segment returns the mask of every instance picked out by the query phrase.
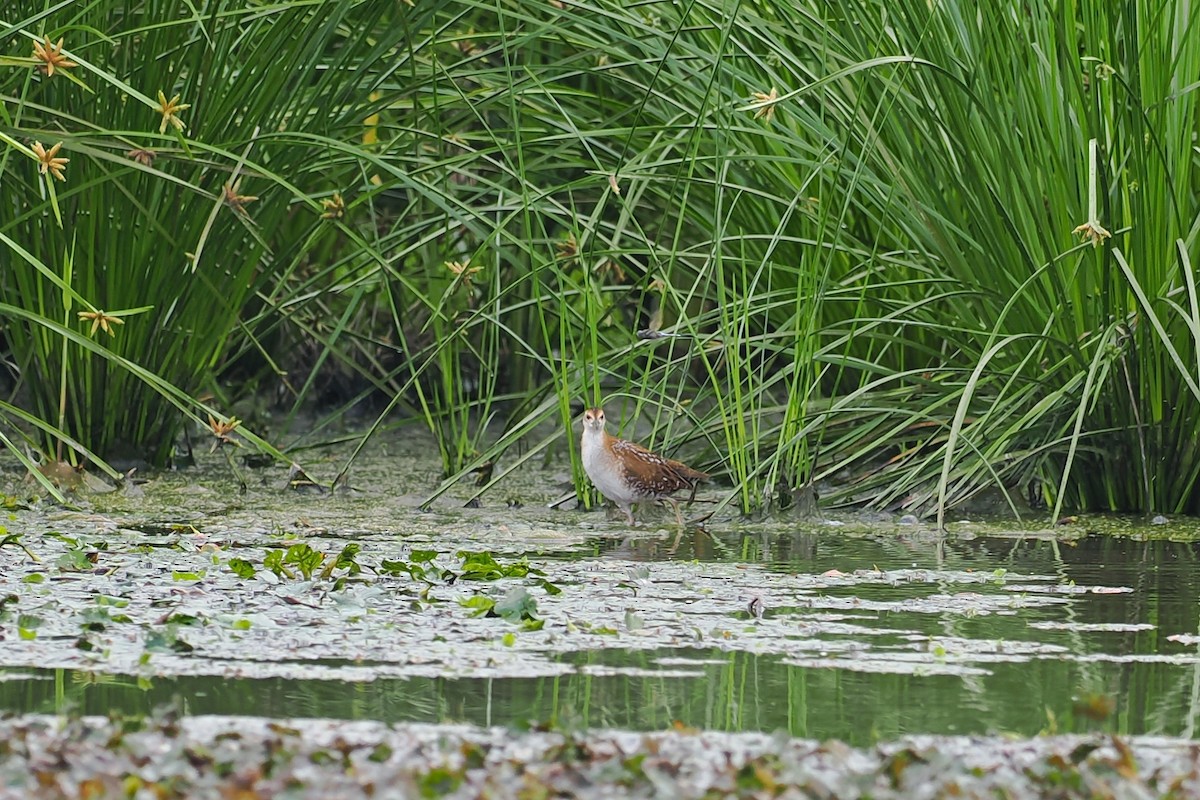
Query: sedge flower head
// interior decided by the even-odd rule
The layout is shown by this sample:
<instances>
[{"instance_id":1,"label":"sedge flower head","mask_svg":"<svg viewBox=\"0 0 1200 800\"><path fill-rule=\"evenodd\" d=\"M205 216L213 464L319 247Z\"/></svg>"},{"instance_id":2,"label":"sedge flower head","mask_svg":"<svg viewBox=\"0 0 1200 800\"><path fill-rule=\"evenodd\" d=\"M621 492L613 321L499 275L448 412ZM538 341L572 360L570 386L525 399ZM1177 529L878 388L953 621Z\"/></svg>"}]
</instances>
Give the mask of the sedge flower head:
<instances>
[{"instance_id":1,"label":"sedge flower head","mask_svg":"<svg viewBox=\"0 0 1200 800\"><path fill-rule=\"evenodd\" d=\"M44 174L50 174L60 181L65 181L64 169L70 159L56 156L62 146L62 142L57 143L48 150L39 142L34 142L31 148L39 163L39 173Z\"/></svg>"},{"instance_id":2,"label":"sedge flower head","mask_svg":"<svg viewBox=\"0 0 1200 800\"><path fill-rule=\"evenodd\" d=\"M44 63L37 65L37 69L48 77L52 77L56 69L63 70L76 67L78 64L70 60L62 51L64 39L60 38L57 43L52 43L49 37L44 37L43 42L33 42L33 57Z\"/></svg>"},{"instance_id":3,"label":"sedge flower head","mask_svg":"<svg viewBox=\"0 0 1200 800\"><path fill-rule=\"evenodd\" d=\"M190 108L190 104L184 104L180 102L181 94L175 94L169 101L163 92L158 90L158 112L162 117L159 130L160 134L165 133L167 126L172 125L181 133L184 129L184 124L178 116L179 112Z\"/></svg>"}]
</instances>

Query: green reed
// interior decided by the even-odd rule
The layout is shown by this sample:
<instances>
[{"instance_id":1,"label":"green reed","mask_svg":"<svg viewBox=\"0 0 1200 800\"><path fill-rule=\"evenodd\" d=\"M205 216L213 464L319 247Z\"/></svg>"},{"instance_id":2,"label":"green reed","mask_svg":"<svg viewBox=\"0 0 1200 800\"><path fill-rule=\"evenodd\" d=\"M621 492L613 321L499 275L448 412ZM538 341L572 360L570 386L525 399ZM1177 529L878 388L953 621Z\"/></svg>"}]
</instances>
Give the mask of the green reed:
<instances>
[{"instance_id":1,"label":"green reed","mask_svg":"<svg viewBox=\"0 0 1200 800\"><path fill-rule=\"evenodd\" d=\"M17 181L1 231L46 265L73 262L72 290L97 309L139 310L105 344L190 393L245 370L285 387L292 412L332 395L318 431L374 396L380 427L393 410L422 418L439 442L448 485L489 461L497 467L481 493L533 456L570 452L576 488L590 500L574 451L579 403L613 402L624 430L718 475L724 503L755 513L817 485L833 499L932 515L993 489L1012 507L1195 511L1200 464L1190 435L1200 410L1197 306L1191 273L1196 225L1197 13L1181 0L1037 4L1016 15L1006 3L770 3L758 0L633 5L603 0L559 10L548 3L400 5L380 2L241 5L178 19L153 2L116 30L91 5L65 21L29 2L10 15L26 34L95 28L119 44L108 49L97 36L67 50L89 58L89 126L79 124L84 90L10 67L0 88L23 109L0 120L12 140L60 129L71 160L65 185ZM175 413L146 418L144 389L103 362L71 364L62 378L63 341L21 326L6 335L25 372L39 375L37 413L102 452L119 438L169 442ZM66 320L62 289L42 269L23 269L20 277L0 277L0 302L31 303L50 320ZM185 130L157 134L153 95L159 88L189 104ZM150 168L122 156L135 143L161 152ZM0 161L8 187L16 145ZM685 336L639 339L641 330Z\"/></svg>"}]
</instances>

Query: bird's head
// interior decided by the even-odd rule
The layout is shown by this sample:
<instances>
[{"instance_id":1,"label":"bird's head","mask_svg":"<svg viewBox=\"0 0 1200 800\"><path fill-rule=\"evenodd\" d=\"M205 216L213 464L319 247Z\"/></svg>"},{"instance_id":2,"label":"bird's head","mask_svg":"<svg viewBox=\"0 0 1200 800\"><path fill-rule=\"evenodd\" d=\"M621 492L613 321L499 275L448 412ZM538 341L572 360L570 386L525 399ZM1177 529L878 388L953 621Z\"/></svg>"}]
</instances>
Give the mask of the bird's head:
<instances>
[{"instance_id":1,"label":"bird's head","mask_svg":"<svg viewBox=\"0 0 1200 800\"><path fill-rule=\"evenodd\" d=\"M585 410L583 417L583 428L585 433L592 432L604 432L606 423L604 412L602 408L597 407Z\"/></svg>"}]
</instances>

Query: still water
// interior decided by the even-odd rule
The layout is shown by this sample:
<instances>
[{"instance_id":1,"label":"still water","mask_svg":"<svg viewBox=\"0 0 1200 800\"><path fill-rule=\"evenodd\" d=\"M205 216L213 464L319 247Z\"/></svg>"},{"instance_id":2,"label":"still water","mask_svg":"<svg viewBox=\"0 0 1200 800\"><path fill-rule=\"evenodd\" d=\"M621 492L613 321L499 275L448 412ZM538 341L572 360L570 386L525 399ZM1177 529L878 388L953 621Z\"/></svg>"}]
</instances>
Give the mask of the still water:
<instances>
[{"instance_id":1,"label":"still water","mask_svg":"<svg viewBox=\"0 0 1200 800\"><path fill-rule=\"evenodd\" d=\"M598 727L656 730L677 726L733 731L761 730L862 745L908 733L1005 733L1021 735L1086 730L1193 737L1200 703L1200 575L1196 543L1089 534L1070 541L1007 534L966 537L841 535L835 529L781 534L753 531L624 540L601 537L541 549L529 558L578 601L588 591L610 594L638 579L661 590L633 592L623 604L628 631L616 631L606 646L547 646L540 656L555 674L371 676L372 661L331 659L329 649L291 653L287 663L322 667L354 662L369 669L357 680L226 674L165 675L108 669L102 661L85 668L41 668L17 657L0 682L0 710L11 712L139 713L176 700L187 713L471 723L483 725ZM757 593L740 583L723 601L728 641L708 630L692 639L674 633L639 636L638 628L685 615L691 583L660 578L655 565L690 563L699 578L720 569L745 571L765 602L761 621L744 602ZM546 633L587 615L587 598L583 609L541 601ZM0 662L12 664L21 647L9 617L0 647ZM832 575L816 588L782 591L790 579ZM615 565L632 576L626 582L603 582L604 570ZM997 575L998 579L964 585L963 575ZM187 658L200 663L207 657L203 645ZM878 581L841 578L878 573Z\"/></svg>"}]
</instances>

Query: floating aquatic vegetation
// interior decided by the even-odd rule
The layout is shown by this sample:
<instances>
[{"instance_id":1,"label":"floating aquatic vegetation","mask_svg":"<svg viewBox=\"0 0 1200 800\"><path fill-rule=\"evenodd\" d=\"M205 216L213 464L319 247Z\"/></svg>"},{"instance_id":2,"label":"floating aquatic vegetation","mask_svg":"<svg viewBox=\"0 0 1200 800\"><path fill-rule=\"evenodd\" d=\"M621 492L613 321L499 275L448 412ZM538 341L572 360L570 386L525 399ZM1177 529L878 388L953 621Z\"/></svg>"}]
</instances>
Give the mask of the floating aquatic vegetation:
<instances>
[{"instance_id":1,"label":"floating aquatic vegetation","mask_svg":"<svg viewBox=\"0 0 1200 800\"><path fill-rule=\"evenodd\" d=\"M684 727L648 734L614 731L579 733L555 730L518 731L497 727L410 725L391 727L379 723L297 719L278 723L241 717L179 717L175 711L161 711L149 717L0 719L0 737L6 744L0 779L7 792L33 796L125 797L130 796L354 798L378 797L381 789L412 797L558 797L699 798L733 796L817 796L838 800L868 796L882 800L916 797L996 798L1052 796L1066 800L1100 797L1150 798L1195 796L1200 790L1200 763L1192 741L1096 735L1043 737L1021 742L1002 737L912 737L866 749L770 735L706 732Z\"/></svg>"},{"instance_id":2,"label":"floating aquatic vegetation","mask_svg":"<svg viewBox=\"0 0 1200 800\"><path fill-rule=\"evenodd\" d=\"M314 499L282 490L284 473L236 498L221 490L228 476L156 475L139 498L105 495L82 513L32 505L10 511L0 576L0 620L7 628L3 662L11 669L52 668L30 679L31 691L64 675L102 675L151 693L195 693L190 709L224 709L204 681L222 680L222 693L238 692L238 711L278 715L265 686L286 685L293 696L332 686L311 713L347 715L363 697L409 696L411 681L453 717L483 722L553 713L641 729L681 717L691 724L812 731L864 741L871 726L843 727L830 703L876 697L878 704L861 710L889 730L1001 730L1031 733L1072 716L1073 697L1104 690L1122 668L1164 686L1180 685L1200 659L1183 638L1197 627L1185 614L1144 615L1148 576L1165 581L1187 562L1190 545L1083 537L1066 547L1042 538L1019 538L1013 524L954 523L968 535L899 536L891 525L850 517L781 529L771 523L714 523L711 531L633 530L603 520L603 515L549 510L531 502L520 508L460 509L453 502L418 513L419 493L405 490L423 472L416 457L377 473L375 460L358 461L360 492ZM1135 695L1118 700L1125 715L1136 701L1147 730L1181 731L1181 714ZM426 707L383 701L373 712L394 721L443 718ZM1030 694L1020 671L1038 669L1045 690ZM147 700L127 693L109 700L119 707L144 708ZM503 687L503 699L478 705L484 687ZM1170 583L1155 594L1170 603Z\"/></svg>"}]
</instances>

